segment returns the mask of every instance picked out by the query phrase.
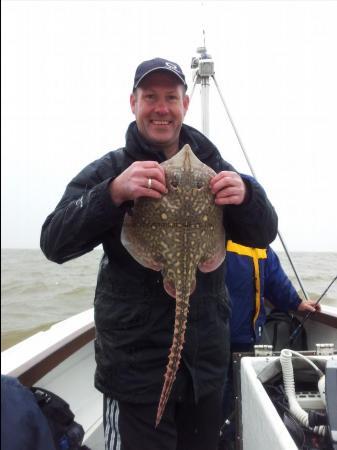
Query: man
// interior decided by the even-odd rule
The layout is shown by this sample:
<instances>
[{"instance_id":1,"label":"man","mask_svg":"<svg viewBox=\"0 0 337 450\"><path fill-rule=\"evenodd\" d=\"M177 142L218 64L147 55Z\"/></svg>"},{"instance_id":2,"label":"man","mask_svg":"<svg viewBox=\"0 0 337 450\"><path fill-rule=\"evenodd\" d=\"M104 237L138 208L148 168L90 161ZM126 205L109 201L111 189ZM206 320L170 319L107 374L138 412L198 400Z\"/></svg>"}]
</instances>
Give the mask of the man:
<instances>
[{"instance_id":1,"label":"man","mask_svg":"<svg viewBox=\"0 0 337 450\"><path fill-rule=\"evenodd\" d=\"M161 198L167 192L164 171L160 163L176 154L187 142L198 158L217 173L209 183L217 205L225 205L223 219L227 235L241 244L264 247L275 238L277 230L277 217L262 188L250 177L240 175L222 159L218 150L204 135L182 123L189 105L185 77L178 64L159 58L140 63L136 71L130 105L136 119L128 128L125 147L109 153L85 168L70 182L59 204L43 225L41 239L41 248L49 259L61 263L86 253L99 244L103 244L104 253L100 266L95 297L95 321L97 334L95 342L96 360L95 386L104 394L104 422L106 449L116 448L117 443L124 450L216 450L221 419L221 400L219 393L223 387L229 355L228 299L224 282L224 264L210 274L197 273L196 289L190 300L190 309L181 364L163 417L158 427L154 427L156 413L172 338L176 303L164 291L160 273L142 267L127 252L120 242L120 235L124 215L139 197Z\"/></svg>"},{"instance_id":2,"label":"man","mask_svg":"<svg viewBox=\"0 0 337 450\"><path fill-rule=\"evenodd\" d=\"M271 248L254 248L241 245L229 240L226 246L227 253L226 258L227 262L226 281L232 308L230 322L231 344L231 353L250 352L254 350L254 345L260 342L266 318L265 298L276 308L282 311L311 311L320 310L320 306L311 300L303 301L299 296L293 285L281 266L278 256ZM223 402L224 414L227 424L223 429L224 433L223 442L220 448L228 449L235 448L235 431L233 418L234 408L232 365L230 363Z\"/></svg>"},{"instance_id":3,"label":"man","mask_svg":"<svg viewBox=\"0 0 337 450\"><path fill-rule=\"evenodd\" d=\"M265 249L243 246L229 240L226 247L227 251L227 265L226 280L232 307L230 322L231 336L231 346L235 352L248 352L253 350L254 345L259 343L262 336L263 326L266 320L265 299L269 300L276 309L283 311L314 311L321 308L312 301L302 301L294 287L284 271L276 254L271 247Z\"/></svg>"}]
</instances>

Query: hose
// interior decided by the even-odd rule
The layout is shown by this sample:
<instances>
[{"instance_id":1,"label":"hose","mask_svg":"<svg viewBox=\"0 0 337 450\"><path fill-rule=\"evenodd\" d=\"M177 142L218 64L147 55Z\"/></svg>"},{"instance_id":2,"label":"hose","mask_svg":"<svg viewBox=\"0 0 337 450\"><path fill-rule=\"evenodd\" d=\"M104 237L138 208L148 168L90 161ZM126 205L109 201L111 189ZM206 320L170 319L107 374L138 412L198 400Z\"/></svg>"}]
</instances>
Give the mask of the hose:
<instances>
[{"instance_id":1,"label":"hose","mask_svg":"<svg viewBox=\"0 0 337 450\"><path fill-rule=\"evenodd\" d=\"M321 379L324 376L321 370L308 358L301 354L288 349L282 349L280 356L280 361L282 369L284 386L286 395L289 403L289 408L294 417L302 424L306 427L309 428L317 434L325 436L327 432L327 427L321 426L310 428L309 425L308 413L300 406L296 398L295 392L294 371L293 373L292 356L294 355L298 356L307 361L315 370L318 374Z\"/></svg>"}]
</instances>

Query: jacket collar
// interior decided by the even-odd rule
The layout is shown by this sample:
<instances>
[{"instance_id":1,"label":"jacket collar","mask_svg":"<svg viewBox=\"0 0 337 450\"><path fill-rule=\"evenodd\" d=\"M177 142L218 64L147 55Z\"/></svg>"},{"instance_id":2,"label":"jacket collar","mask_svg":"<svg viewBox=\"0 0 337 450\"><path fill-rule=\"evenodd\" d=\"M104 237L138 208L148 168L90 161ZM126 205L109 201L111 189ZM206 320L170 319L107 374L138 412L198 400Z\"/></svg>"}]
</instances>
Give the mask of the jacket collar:
<instances>
[{"instance_id":1,"label":"jacket collar","mask_svg":"<svg viewBox=\"0 0 337 450\"><path fill-rule=\"evenodd\" d=\"M139 132L135 121L130 123L130 124L126 133L126 144L125 151L135 160L154 160L160 162L162 162L166 160L164 153L156 149L149 143L145 140ZM185 144L189 144L195 154L201 161L205 161L209 156L214 155L214 152L219 153L217 149L202 133L190 126L183 124L181 130L179 140L179 148L181 149Z\"/></svg>"}]
</instances>

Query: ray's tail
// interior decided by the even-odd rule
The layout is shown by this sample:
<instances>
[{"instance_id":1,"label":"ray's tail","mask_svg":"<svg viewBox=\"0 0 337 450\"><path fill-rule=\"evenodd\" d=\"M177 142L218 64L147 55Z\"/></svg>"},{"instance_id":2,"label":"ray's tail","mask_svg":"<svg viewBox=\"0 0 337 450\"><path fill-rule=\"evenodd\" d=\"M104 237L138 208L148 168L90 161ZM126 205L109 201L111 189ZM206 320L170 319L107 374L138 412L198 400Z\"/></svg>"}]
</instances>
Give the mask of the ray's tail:
<instances>
[{"instance_id":1,"label":"ray's tail","mask_svg":"<svg viewBox=\"0 0 337 450\"><path fill-rule=\"evenodd\" d=\"M181 358L181 354L184 342L187 319L189 307L189 289L184 289L180 292L177 288L176 297L176 305L175 320L173 340L168 359L166 370L164 377L164 383L159 402L156 419L156 427L159 425L167 403L172 387L176 377L177 370L178 370Z\"/></svg>"}]
</instances>

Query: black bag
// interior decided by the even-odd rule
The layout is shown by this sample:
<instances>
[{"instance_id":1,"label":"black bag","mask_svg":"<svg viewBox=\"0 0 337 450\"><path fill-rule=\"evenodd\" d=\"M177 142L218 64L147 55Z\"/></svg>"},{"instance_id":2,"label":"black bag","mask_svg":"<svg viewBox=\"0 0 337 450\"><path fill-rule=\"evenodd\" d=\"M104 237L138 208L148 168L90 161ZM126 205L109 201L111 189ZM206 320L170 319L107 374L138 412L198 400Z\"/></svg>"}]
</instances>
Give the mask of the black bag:
<instances>
[{"instance_id":1,"label":"black bag","mask_svg":"<svg viewBox=\"0 0 337 450\"><path fill-rule=\"evenodd\" d=\"M274 351L279 351L286 347L295 350L307 350L307 337L305 328L302 325L294 338L290 340L291 335L294 331L301 323L296 317L287 312L276 309L273 309L267 316L265 324L263 329L262 338L259 344L272 345Z\"/></svg>"},{"instance_id":2,"label":"black bag","mask_svg":"<svg viewBox=\"0 0 337 450\"><path fill-rule=\"evenodd\" d=\"M74 415L70 408L68 403L60 397L53 393L45 389L37 387L30 387L36 399L39 406L47 419L54 441L56 450L91 450L87 447L82 445L84 435L84 431L81 425L74 421Z\"/></svg>"}]
</instances>

